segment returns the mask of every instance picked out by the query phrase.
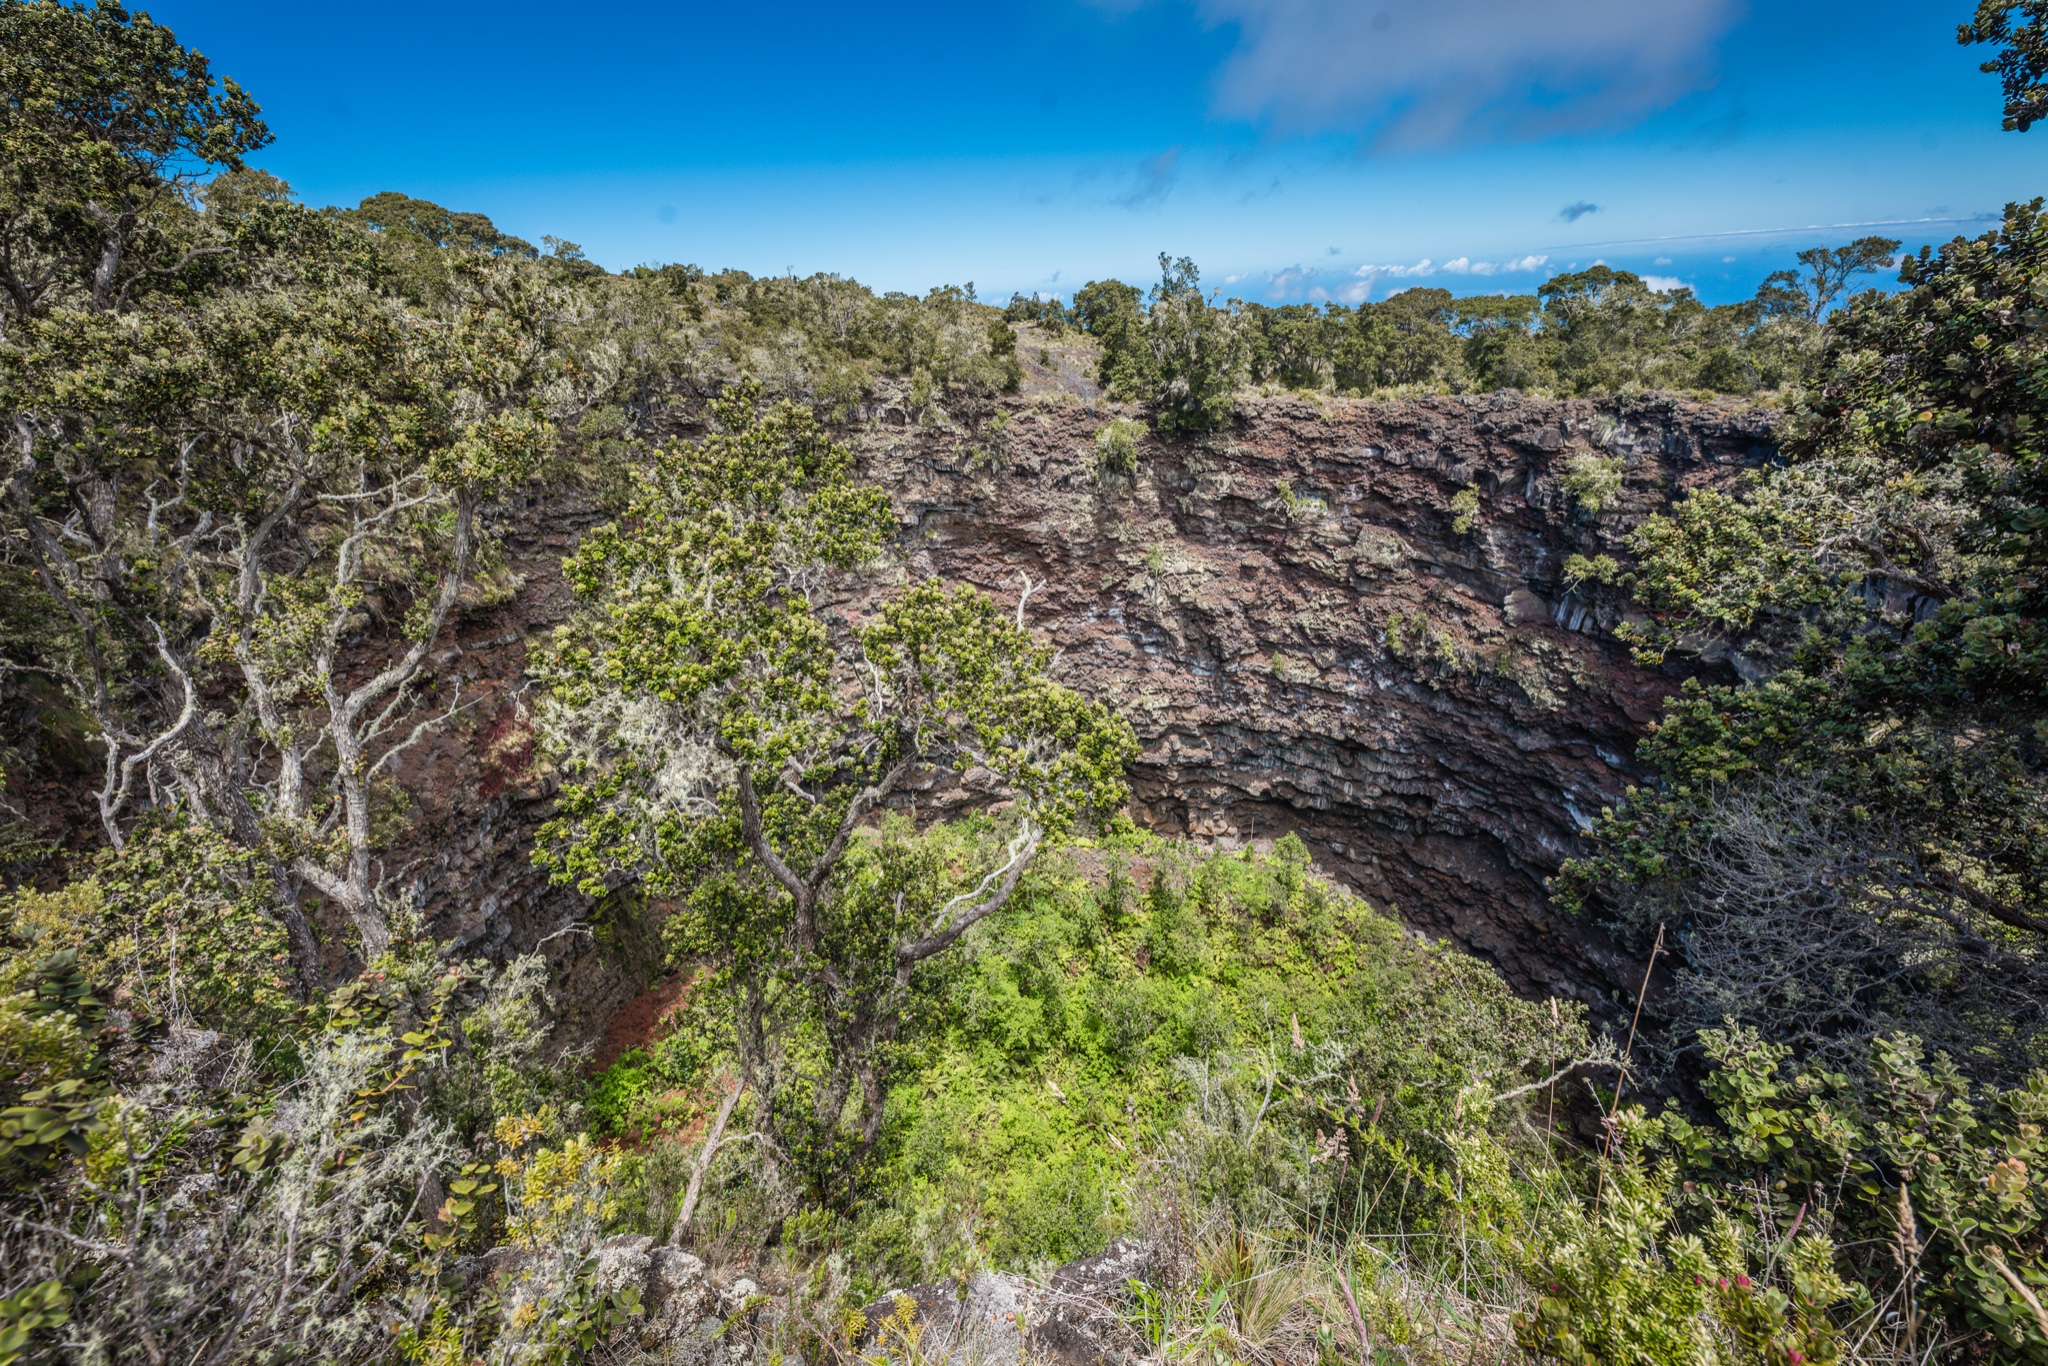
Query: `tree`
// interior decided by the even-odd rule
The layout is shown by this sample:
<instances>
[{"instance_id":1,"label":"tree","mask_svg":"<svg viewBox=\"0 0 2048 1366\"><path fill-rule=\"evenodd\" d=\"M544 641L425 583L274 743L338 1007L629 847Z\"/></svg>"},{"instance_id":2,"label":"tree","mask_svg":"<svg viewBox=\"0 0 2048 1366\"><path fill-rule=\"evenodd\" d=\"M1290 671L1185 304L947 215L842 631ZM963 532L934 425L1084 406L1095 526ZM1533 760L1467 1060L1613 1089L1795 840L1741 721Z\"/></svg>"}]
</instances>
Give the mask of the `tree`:
<instances>
[{"instance_id":1,"label":"tree","mask_svg":"<svg viewBox=\"0 0 2048 1366\"><path fill-rule=\"evenodd\" d=\"M0 61L9 100L0 111L0 263L13 319L0 338L0 406L8 417L0 561L47 606L38 628L0 643L0 671L46 680L84 718L103 753L97 804L105 838L118 851L140 810L181 805L263 859L303 992L321 981L320 953L298 899L303 884L334 900L355 922L366 959L386 947L387 888L374 860L372 818L381 769L456 699L420 715L422 666L467 584L480 545L479 508L553 448L552 418L564 396L559 295L478 216L444 215L448 250L407 229L435 261L432 300L395 298L374 237L350 219L300 209L284 183L241 162L269 139L251 99L163 28L116 5L0 0ZM436 207L405 200L417 220Z\"/></svg>"},{"instance_id":2,"label":"tree","mask_svg":"<svg viewBox=\"0 0 2048 1366\"><path fill-rule=\"evenodd\" d=\"M184 197L197 178L214 169L239 169L242 156L271 140L254 101L229 79L215 82L205 57L180 47L171 31L114 3L68 4L58 0L0 0L0 187L0 283L17 320L73 297L95 312L119 307L145 288L170 285L197 260L227 249L200 232Z\"/></svg>"},{"instance_id":3,"label":"tree","mask_svg":"<svg viewBox=\"0 0 2048 1366\"><path fill-rule=\"evenodd\" d=\"M1156 366L1146 333L1146 319L1141 291L1118 280L1091 281L1075 294L1071 313L1079 326L1103 347L1097 379L1111 398L1121 401L1143 401L1149 397L1156 381Z\"/></svg>"},{"instance_id":4,"label":"tree","mask_svg":"<svg viewBox=\"0 0 2048 1366\"><path fill-rule=\"evenodd\" d=\"M1160 253L1162 279L1152 291L1145 325L1157 375L1151 398L1158 410L1156 425L1164 434L1208 432L1227 424L1234 405L1236 392L1246 377L1250 360L1246 329L1234 306L1220 306L1202 296L1197 268L1189 257L1174 259Z\"/></svg>"},{"instance_id":5,"label":"tree","mask_svg":"<svg viewBox=\"0 0 2048 1366\"><path fill-rule=\"evenodd\" d=\"M116 849L137 805L181 800L279 861L279 898L303 984L317 979L317 952L289 881L302 879L337 901L356 923L367 958L383 949L386 914L371 861L371 788L393 745L418 736L414 682L471 572L478 544L477 510L493 491L531 471L553 442L548 409L559 374L549 292L530 267L477 263L457 301L432 320L352 283L231 292L129 316L63 309L30 321L0 351L0 399L12 415L5 554L30 566L66 634L39 658L8 661L56 677L91 723L104 750L99 818ZM372 604L385 617L389 654L366 667L362 646ZM230 703L202 699L231 683Z\"/></svg>"},{"instance_id":6,"label":"tree","mask_svg":"<svg viewBox=\"0 0 2048 1366\"><path fill-rule=\"evenodd\" d=\"M2038 202L2009 206L2001 230L1904 260L1901 294L1861 294L1832 316L1806 374L1806 398L1787 424L1782 460L1733 495L1702 489L1634 533L1633 591L1650 620L1623 630L1647 659L1724 640L1771 677L1750 687L1689 685L1641 753L1660 775L1602 827L1597 857L1567 870L1567 894L1600 905L1634 935L1662 921L1679 930L1681 1019L1725 1011L1773 1036L1855 1058L1874 1034L1905 1026L1957 1049L1957 1063L1982 1075L2017 1076L2048 1027L2048 596L2048 474L2040 439L2048 427L2048 349L2030 323L2033 282L2048 264L2048 227Z\"/></svg>"},{"instance_id":7,"label":"tree","mask_svg":"<svg viewBox=\"0 0 2048 1366\"><path fill-rule=\"evenodd\" d=\"M509 255L536 260L540 254L530 243L499 231L488 217L479 213L450 211L437 204L387 190L363 199L355 209L345 211L345 215L383 233L408 234L436 248L455 248L497 256Z\"/></svg>"},{"instance_id":8,"label":"tree","mask_svg":"<svg viewBox=\"0 0 2048 1366\"><path fill-rule=\"evenodd\" d=\"M889 597L865 619L841 604L888 581L873 567L896 531L886 496L853 482L851 451L828 440L807 412L788 404L757 413L758 390L741 386L712 405L719 429L698 444L663 447L623 521L591 534L566 566L587 611L556 636L544 728L570 777L541 846L558 877L596 895L633 881L684 900L686 942L714 960L731 1000L744 1081L757 1091L762 1129L820 1194L844 1193L879 1137L888 1059L917 970L1006 903L1043 847L1121 805L1135 740L1127 724L1050 679L1050 655L981 593L924 582ZM864 826L919 771L986 774L1008 794L1000 851L961 852L957 870L916 837L869 833Z\"/></svg>"},{"instance_id":9,"label":"tree","mask_svg":"<svg viewBox=\"0 0 2048 1366\"><path fill-rule=\"evenodd\" d=\"M1042 300L1035 291L1030 298L1014 292L1004 311L1005 320L1012 323L1026 323L1035 324L1052 337L1062 337L1073 318L1056 295Z\"/></svg>"},{"instance_id":10,"label":"tree","mask_svg":"<svg viewBox=\"0 0 2048 1366\"><path fill-rule=\"evenodd\" d=\"M2026 131L2048 113L2048 4L2040 0L1980 0L1972 22L1958 26L1958 43L1965 46L1982 43L1995 44L2002 49L1996 57L1981 64L1980 71L2001 77L2005 101L2003 127L2009 131Z\"/></svg>"},{"instance_id":11,"label":"tree","mask_svg":"<svg viewBox=\"0 0 2048 1366\"><path fill-rule=\"evenodd\" d=\"M1541 300L1534 295L1480 296L1457 300L1451 328L1462 338L1462 367L1475 387L1488 390L1505 388L1528 389L1547 387L1555 379L1546 366L1544 342L1540 335Z\"/></svg>"},{"instance_id":12,"label":"tree","mask_svg":"<svg viewBox=\"0 0 2048 1366\"><path fill-rule=\"evenodd\" d=\"M1646 364L1662 350L1665 298L1632 273L1597 264L1582 271L1559 274L1538 288L1544 314L1544 334L1552 344L1552 364L1558 375L1578 393L1644 382Z\"/></svg>"},{"instance_id":13,"label":"tree","mask_svg":"<svg viewBox=\"0 0 2048 1366\"><path fill-rule=\"evenodd\" d=\"M1758 299L1767 311L1800 312L1808 322L1817 322L1844 296L1852 279L1888 267L1901 246L1900 240L1868 235L1840 248L1821 246L1800 251L1795 258L1807 269L1804 279L1795 271L1783 270L1770 273L1758 290Z\"/></svg>"},{"instance_id":14,"label":"tree","mask_svg":"<svg viewBox=\"0 0 2048 1366\"><path fill-rule=\"evenodd\" d=\"M1405 290L1379 303L1361 303L1353 317L1352 326L1337 344L1334 365L1337 387L1365 392L1396 385L1446 383L1458 376L1460 347L1451 330L1454 308L1450 292L1436 287Z\"/></svg>"},{"instance_id":15,"label":"tree","mask_svg":"<svg viewBox=\"0 0 2048 1366\"><path fill-rule=\"evenodd\" d=\"M1328 386L1332 376L1334 348L1330 334L1341 329L1349 319L1349 311L1339 306L1328 311L1314 304L1302 303L1270 308L1255 304L1240 305L1250 350L1249 378L1255 383L1273 381L1291 389L1317 390Z\"/></svg>"}]
</instances>

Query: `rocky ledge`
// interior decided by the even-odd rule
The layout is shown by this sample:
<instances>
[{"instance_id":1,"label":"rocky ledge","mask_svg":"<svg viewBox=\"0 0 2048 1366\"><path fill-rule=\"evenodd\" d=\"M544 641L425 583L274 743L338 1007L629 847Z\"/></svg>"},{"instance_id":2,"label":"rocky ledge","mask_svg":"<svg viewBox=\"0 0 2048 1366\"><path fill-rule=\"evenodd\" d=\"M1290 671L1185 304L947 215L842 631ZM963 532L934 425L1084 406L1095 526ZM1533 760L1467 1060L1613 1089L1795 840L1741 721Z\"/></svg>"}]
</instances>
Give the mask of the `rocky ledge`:
<instances>
[{"instance_id":1,"label":"rocky ledge","mask_svg":"<svg viewBox=\"0 0 2048 1366\"><path fill-rule=\"evenodd\" d=\"M1298 831L1325 869L1416 927L1491 959L1519 991L1596 998L1638 977L1584 930L1549 911L1544 885L1598 814L1641 777L1632 752L1679 676L1638 667L1611 633L1628 607L1618 590L1565 581L1568 556L1621 555L1628 529L1693 485L1729 483L1773 454L1768 413L1671 399L1544 401L1508 394L1398 402L1268 399L1245 404L1229 432L1190 443L1143 439L1130 475L1102 471L1093 436L1110 417L1144 415L1055 394L1014 406L998 436L926 432L889 408L859 434L865 470L895 494L911 573L971 582L1012 603L1029 582L1028 621L1058 648L1065 681L1124 710L1142 737L1134 815L1156 831L1247 842ZM1566 490L1565 471L1577 456L1619 463L1620 487L1594 510Z\"/></svg>"},{"instance_id":2,"label":"rocky ledge","mask_svg":"<svg viewBox=\"0 0 2048 1366\"><path fill-rule=\"evenodd\" d=\"M980 1272L964 1283L948 1280L888 1292L853 1317L827 1325L827 1334L848 1333L862 1358L953 1364L1030 1360L1046 1366L1129 1366L1148 1354L1128 1320L1132 1285L1154 1278L1159 1260L1148 1245L1121 1237L1100 1254L1065 1264L1041 1284L1012 1273ZM716 1277L695 1255L637 1234L609 1239L599 1250L594 1289L603 1294L635 1290L641 1313L610 1344L614 1358L675 1366L746 1366L756 1357L755 1345L783 1338L801 1309L788 1295L764 1289L748 1276ZM479 1258L481 1276L512 1259Z\"/></svg>"}]
</instances>

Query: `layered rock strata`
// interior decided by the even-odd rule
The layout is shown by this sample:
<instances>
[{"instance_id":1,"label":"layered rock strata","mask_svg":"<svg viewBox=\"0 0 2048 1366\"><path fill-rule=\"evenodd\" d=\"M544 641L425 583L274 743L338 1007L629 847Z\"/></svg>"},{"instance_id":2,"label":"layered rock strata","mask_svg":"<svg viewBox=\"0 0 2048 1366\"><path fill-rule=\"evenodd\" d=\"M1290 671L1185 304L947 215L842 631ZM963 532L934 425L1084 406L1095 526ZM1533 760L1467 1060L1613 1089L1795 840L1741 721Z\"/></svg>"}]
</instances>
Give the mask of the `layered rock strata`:
<instances>
[{"instance_id":1,"label":"layered rock strata","mask_svg":"<svg viewBox=\"0 0 2048 1366\"><path fill-rule=\"evenodd\" d=\"M1094 438L1111 411L1061 394L1015 406L998 439L925 432L889 410L859 436L865 470L895 494L909 572L975 583L1010 603L1031 584L1026 620L1059 648L1064 680L1123 709L1143 739L1134 815L1158 832L1253 841L1299 831L1326 869L1414 926L1488 957L1523 992L1591 996L1633 976L1582 929L1548 910L1544 884L1605 806L1641 777L1631 754L1678 679L1638 667L1611 633L1627 606L1618 590L1566 579L1569 556L1622 555L1626 529L1691 485L1730 482L1773 450L1765 413L1669 400L1552 402L1507 395L1398 402L1266 400L1246 404L1231 431L1200 442L1141 441L1131 474L1104 471ZM1568 468L1619 475L1621 485L1594 510L1566 489Z\"/></svg>"},{"instance_id":2,"label":"layered rock strata","mask_svg":"<svg viewBox=\"0 0 2048 1366\"><path fill-rule=\"evenodd\" d=\"M1110 418L1145 416L1061 392L1010 400L1002 422L932 426L883 401L851 433L865 473L890 489L901 517L903 573L977 584L1011 605L1029 583L1026 621L1058 650L1063 680L1124 710L1143 740L1133 815L1157 831L1253 842L1299 831L1328 871L1417 928L1490 958L1520 991L1599 998L1636 974L1546 905L1545 883L1601 810L1641 777L1631 754L1678 675L1639 668L1610 633L1627 606L1618 589L1567 581L1567 557L1620 554L1627 528L1692 485L1730 482L1771 455L1767 414L1669 399L1549 401L1506 395L1392 402L1251 400L1230 431L1199 441L1140 440L1133 472L1105 470L1095 437ZM410 755L402 778L419 803L408 858L435 931L474 953L547 945L583 978L570 989L599 1022L651 947L570 928L588 904L548 884L530 864L531 842L552 790L534 762L524 671L526 645L570 610L559 561L597 516L590 499L559 494L499 513L506 564L435 664L476 699L462 726ZM1566 473L1594 462L1621 482L1595 511L1567 490Z\"/></svg>"}]
</instances>

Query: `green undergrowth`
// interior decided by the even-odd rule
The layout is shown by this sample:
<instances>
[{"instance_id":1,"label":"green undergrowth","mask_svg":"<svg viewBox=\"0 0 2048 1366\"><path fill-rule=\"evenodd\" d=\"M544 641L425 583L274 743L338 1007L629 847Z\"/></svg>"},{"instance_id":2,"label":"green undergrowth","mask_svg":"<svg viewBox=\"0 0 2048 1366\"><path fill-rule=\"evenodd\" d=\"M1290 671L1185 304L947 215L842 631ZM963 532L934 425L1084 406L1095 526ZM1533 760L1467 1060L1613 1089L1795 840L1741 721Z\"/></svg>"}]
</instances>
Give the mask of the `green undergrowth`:
<instances>
[{"instance_id":1,"label":"green undergrowth","mask_svg":"<svg viewBox=\"0 0 2048 1366\"><path fill-rule=\"evenodd\" d=\"M844 1253L852 1275L878 1284L977 1264L1030 1271L1094 1251L1133 1221L1130 1194L1145 1162L1176 1161L1207 1197L1242 1218L1303 1228L1358 1219L1372 1193L1367 1172L1392 1170L1389 1155L1428 1145L1458 1110L1585 1044L1577 1014L1517 1000L1485 964L1411 936L1392 920L1318 878L1300 841L1286 838L1270 853L1204 853L1144 836L1045 858L1009 906L978 928L964 951L921 981L916 1026L894 1057L882 1158L861 1204L842 1215L796 1211L757 1235ZM705 1079L726 1064L717 1054L716 993L702 993L665 1039L621 1059L593 1081L586 1109L621 1133L688 1121L716 1098ZM776 1213L739 1162L713 1197L710 1220L732 1232ZM1380 1147L1335 1157L1328 1149L1343 1112ZM700 1098L681 1114L672 1093L696 1083ZM1403 1218L1425 1216L1426 1197L1411 1190Z\"/></svg>"},{"instance_id":2,"label":"green undergrowth","mask_svg":"<svg viewBox=\"0 0 2048 1366\"><path fill-rule=\"evenodd\" d=\"M1351 1293L1367 1334L1426 1362L1500 1359L1827 1366L1856 1360L2048 1361L2048 1322L2034 1306L2048 1289L2047 1074L2013 1090L1977 1087L1909 1036L1886 1037L1854 1074L1826 1072L1741 1027L1700 1034L1709 1065L1692 1106L1614 1102L1615 1054L1591 1038L1579 1007L1521 1000L1481 961L1424 940L1317 876L1300 841L1284 839L1270 852L1210 852L1138 835L1046 856L1007 906L918 982L890 1068L884 1139L853 1200L835 1208L798 1196L748 1139L720 1153L688 1242L717 1261L772 1261L830 1303L861 1305L888 1288L989 1268L1044 1275L1128 1230L1185 1255L1184 1272L1155 1288L1167 1320L1222 1330L1276 1359L1316 1353L1352 1329ZM623 1164L616 1226L665 1235L699 1148L694 1123L733 1072L718 1030L717 990L698 991L670 1034L595 1079L588 1114L633 1093L621 1127L644 1140ZM913 837L961 866L992 830L966 822ZM1249 1287L1269 1283L1297 1308L1263 1323ZM687 1130L660 1132L662 1106Z\"/></svg>"}]
</instances>

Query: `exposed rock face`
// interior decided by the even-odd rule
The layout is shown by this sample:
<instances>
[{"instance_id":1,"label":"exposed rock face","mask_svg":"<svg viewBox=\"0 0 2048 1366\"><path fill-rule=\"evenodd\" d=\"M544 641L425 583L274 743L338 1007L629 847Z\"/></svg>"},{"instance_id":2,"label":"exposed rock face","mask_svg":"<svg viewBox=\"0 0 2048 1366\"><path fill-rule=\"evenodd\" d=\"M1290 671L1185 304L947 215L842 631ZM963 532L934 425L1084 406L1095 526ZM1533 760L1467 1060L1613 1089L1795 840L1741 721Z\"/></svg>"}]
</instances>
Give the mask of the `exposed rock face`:
<instances>
[{"instance_id":1,"label":"exposed rock face","mask_svg":"<svg viewBox=\"0 0 2048 1366\"><path fill-rule=\"evenodd\" d=\"M914 1345L919 1359L960 1363L1021 1360L1034 1289L1021 1275L980 1271L963 1286L951 1279L889 1292L863 1308L859 1347L875 1355L913 1355L905 1349Z\"/></svg>"},{"instance_id":2,"label":"exposed rock face","mask_svg":"<svg viewBox=\"0 0 2048 1366\"><path fill-rule=\"evenodd\" d=\"M1050 1366L1123 1366L1147 1358L1146 1346L1126 1321L1133 1282L1154 1280L1157 1258L1151 1246L1129 1237L1114 1240L1103 1253L1060 1266L1043 1285L1012 1273L978 1271L964 1284L951 1279L892 1291L864 1307L850 1328L865 1359L906 1359L957 1366L1028 1359ZM618 1235L599 1246L593 1289L601 1294L635 1291L642 1311L606 1344L611 1359L669 1366L747 1366L763 1356L756 1346L792 1324L789 1286L766 1290L747 1276L716 1282L700 1259L678 1248L658 1246L645 1235ZM472 1290L490 1278L516 1275L523 1254L504 1246L475 1260Z\"/></svg>"},{"instance_id":3,"label":"exposed rock face","mask_svg":"<svg viewBox=\"0 0 2048 1366\"><path fill-rule=\"evenodd\" d=\"M1028 1344L1039 1360L1065 1366L1114 1366L1145 1359L1149 1354L1128 1323L1125 1311L1131 1307L1131 1284L1155 1282L1162 1259L1155 1248L1135 1238L1123 1237L1114 1240L1101 1253L1065 1264L1052 1274L1028 1324Z\"/></svg>"},{"instance_id":4,"label":"exposed rock face","mask_svg":"<svg viewBox=\"0 0 2048 1366\"><path fill-rule=\"evenodd\" d=\"M1769 456L1773 438L1766 414L1664 399L1554 402L1502 396L1400 402L1260 400L1247 404L1232 431L1195 443L1141 442L1135 475L1099 478L1092 439L1112 410L1065 394L1012 400L1001 436L922 428L886 402L853 435L865 471L895 495L908 573L974 583L1012 604L1029 575L1028 621L1061 649L1061 677L1126 712L1143 740L1134 815L1161 832L1253 841L1299 830L1325 868L1412 924L1490 958L1520 991L1595 997L1635 975L1546 907L1543 882L1637 773L1630 755L1678 678L1636 667L1610 633L1624 606L1615 590L1565 584L1566 557L1616 552L1628 526L1690 485L1728 482ZM530 867L531 840L552 790L531 775L531 735L519 702L526 644L568 613L559 560L597 517L586 501L561 497L503 514L509 597L471 612L435 665L480 698L464 727L411 754L403 778L420 803L412 843L434 931L475 951L529 948L586 908ZM567 935L549 945L586 980L569 986L598 1023L632 986L619 971L633 947ZM1597 513L1575 504L1562 480L1573 457L1621 461L1623 486Z\"/></svg>"},{"instance_id":5,"label":"exposed rock face","mask_svg":"<svg viewBox=\"0 0 2048 1366\"><path fill-rule=\"evenodd\" d=\"M911 572L974 583L1011 602L1030 576L1027 619L1060 647L1065 681L1124 710L1145 743L1136 778L1138 819L1161 831L1247 840L1300 831L1325 867L1413 925L1489 957L1521 991L1588 996L1628 976L1581 930L1548 911L1543 884L1601 810L1639 776L1630 756L1677 679L1638 668L1610 634L1623 609L1614 591L1564 583L1566 557L1618 551L1627 527L1689 485L1727 481L1769 456L1772 434L1765 414L1665 400L1547 402L1504 396L1396 402L1263 400L1246 406L1232 431L1201 443L1142 442L1134 477L1098 478L1091 436L1109 414L1073 400L1019 404L996 458L887 420L862 434L865 469L896 494ZM1623 488L1595 513L1577 505L1562 485L1573 456L1621 462ZM1469 488L1478 498L1463 528L1452 500Z\"/></svg>"}]
</instances>

